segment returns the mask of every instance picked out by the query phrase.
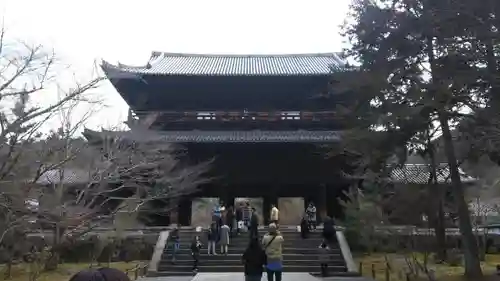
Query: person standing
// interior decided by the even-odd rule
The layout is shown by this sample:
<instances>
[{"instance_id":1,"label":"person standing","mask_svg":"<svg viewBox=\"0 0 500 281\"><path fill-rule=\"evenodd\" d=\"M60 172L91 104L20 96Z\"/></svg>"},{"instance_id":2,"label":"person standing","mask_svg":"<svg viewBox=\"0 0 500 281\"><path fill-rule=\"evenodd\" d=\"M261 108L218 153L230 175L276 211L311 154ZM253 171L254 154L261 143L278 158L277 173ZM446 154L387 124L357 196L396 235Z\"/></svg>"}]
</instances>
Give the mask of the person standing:
<instances>
[{"instance_id":1,"label":"person standing","mask_svg":"<svg viewBox=\"0 0 500 281\"><path fill-rule=\"evenodd\" d=\"M259 235L258 233L259 219L255 208L252 208L250 223L250 239L257 238L258 240Z\"/></svg>"},{"instance_id":2,"label":"person standing","mask_svg":"<svg viewBox=\"0 0 500 281\"><path fill-rule=\"evenodd\" d=\"M315 206L312 202L310 202L306 210L307 217L308 221L309 227L311 230L316 230L317 226L317 210Z\"/></svg>"},{"instance_id":3,"label":"person standing","mask_svg":"<svg viewBox=\"0 0 500 281\"><path fill-rule=\"evenodd\" d=\"M251 239L249 244L247 248L243 254L242 259L244 263L244 267L245 281L258 281L262 280L263 268L266 262L266 257L264 252L261 247L258 239Z\"/></svg>"},{"instance_id":4,"label":"person standing","mask_svg":"<svg viewBox=\"0 0 500 281\"><path fill-rule=\"evenodd\" d=\"M230 236L232 236L234 228L235 222L234 224L235 218L234 211L232 206L229 206L227 209L226 215L226 219L225 223L228 227L229 226L230 231L229 232Z\"/></svg>"},{"instance_id":5,"label":"person standing","mask_svg":"<svg viewBox=\"0 0 500 281\"><path fill-rule=\"evenodd\" d=\"M328 246L326 241L322 241L324 242L319 246L319 251L318 255L320 263L321 271L321 276L324 277L329 277L328 266L330 252L330 248Z\"/></svg>"},{"instance_id":6,"label":"person standing","mask_svg":"<svg viewBox=\"0 0 500 281\"><path fill-rule=\"evenodd\" d=\"M326 216L323 225L323 232L322 234L324 239L330 247L335 240L336 232L334 223L333 219L328 216Z\"/></svg>"},{"instance_id":7,"label":"person standing","mask_svg":"<svg viewBox=\"0 0 500 281\"><path fill-rule=\"evenodd\" d=\"M168 242L167 249L169 245L172 245L172 263L175 263L176 259L176 255L180 247L180 238L179 229L176 227L175 227L170 234L168 238Z\"/></svg>"},{"instance_id":8,"label":"person standing","mask_svg":"<svg viewBox=\"0 0 500 281\"><path fill-rule=\"evenodd\" d=\"M236 209L235 213L236 221L236 231L239 236L241 229L240 225L243 220L243 204L240 203Z\"/></svg>"},{"instance_id":9,"label":"person standing","mask_svg":"<svg viewBox=\"0 0 500 281\"><path fill-rule=\"evenodd\" d=\"M218 204L216 205L215 205L213 210L212 221L216 223L217 230L218 229L220 229L221 225L222 216L222 212L221 208L219 204Z\"/></svg>"},{"instance_id":10,"label":"person standing","mask_svg":"<svg viewBox=\"0 0 500 281\"><path fill-rule=\"evenodd\" d=\"M220 226L218 227L223 227L221 226L225 223L227 212L227 210L223 201L220 201L220 203L219 207L221 215L220 218Z\"/></svg>"},{"instance_id":11,"label":"person standing","mask_svg":"<svg viewBox=\"0 0 500 281\"><path fill-rule=\"evenodd\" d=\"M228 225L226 224L225 224L221 227L220 234L220 240L221 254L227 255L228 253L228 248L230 241L230 229Z\"/></svg>"},{"instance_id":12,"label":"person standing","mask_svg":"<svg viewBox=\"0 0 500 281\"><path fill-rule=\"evenodd\" d=\"M265 252L267 261L266 266L267 277L268 281L274 281L272 280L280 281L282 280L283 260L282 249L282 245L284 241L283 236L278 232L276 224L272 223L268 226L269 232L265 234L262 240L262 244Z\"/></svg>"},{"instance_id":13,"label":"person standing","mask_svg":"<svg viewBox=\"0 0 500 281\"><path fill-rule=\"evenodd\" d=\"M272 204L271 207L270 222L276 224L274 225L278 226L279 216L279 211L275 204Z\"/></svg>"},{"instance_id":14,"label":"person standing","mask_svg":"<svg viewBox=\"0 0 500 281\"><path fill-rule=\"evenodd\" d=\"M248 228L250 227L251 212L251 208L250 203L251 202L247 201L242 211L243 219L245 227Z\"/></svg>"},{"instance_id":15,"label":"person standing","mask_svg":"<svg viewBox=\"0 0 500 281\"><path fill-rule=\"evenodd\" d=\"M309 235L310 230L309 225L307 221L305 216L304 216L301 221L300 227L301 237L303 239L307 239Z\"/></svg>"},{"instance_id":16,"label":"person standing","mask_svg":"<svg viewBox=\"0 0 500 281\"><path fill-rule=\"evenodd\" d=\"M191 244L191 253L193 260L193 269L192 269L195 273L198 269L199 259L200 254L200 250L202 246L199 236L195 236L194 239Z\"/></svg>"},{"instance_id":17,"label":"person standing","mask_svg":"<svg viewBox=\"0 0 500 281\"><path fill-rule=\"evenodd\" d=\"M215 222L212 222L212 223L208 231L207 239L208 241L208 249L207 251L208 255L217 255L216 252L215 248L218 237L219 231L218 233L217 227Z\"/></svg>"}]
</instances>

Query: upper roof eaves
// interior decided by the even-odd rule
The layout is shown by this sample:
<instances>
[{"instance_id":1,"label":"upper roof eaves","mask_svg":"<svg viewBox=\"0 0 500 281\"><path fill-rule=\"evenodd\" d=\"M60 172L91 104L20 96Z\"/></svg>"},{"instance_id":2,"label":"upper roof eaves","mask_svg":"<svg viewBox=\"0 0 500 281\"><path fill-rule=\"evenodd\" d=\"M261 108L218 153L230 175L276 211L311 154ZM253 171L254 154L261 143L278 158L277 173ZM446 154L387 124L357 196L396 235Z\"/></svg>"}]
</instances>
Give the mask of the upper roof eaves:
<instances>
[{"instance_id":1,"label":"upper roof eaves","mask_svg":"<svg viewBox=\"0 0 500 281\"><path fill-rule=\"evenodd\" d=\"M130 66L121 64L113 65L104 61L102 67L107 73L112 72L126 72L132 74L173 75L202 76L297 76L320 75L329 75L342 68L345 64L339 56L335 53L297 54L278 54L266 55L262 54L250 55L229 55L207 54L193 54L175 53L153 52L148 62L145 66Z\"/></svg>"}]
</instances>

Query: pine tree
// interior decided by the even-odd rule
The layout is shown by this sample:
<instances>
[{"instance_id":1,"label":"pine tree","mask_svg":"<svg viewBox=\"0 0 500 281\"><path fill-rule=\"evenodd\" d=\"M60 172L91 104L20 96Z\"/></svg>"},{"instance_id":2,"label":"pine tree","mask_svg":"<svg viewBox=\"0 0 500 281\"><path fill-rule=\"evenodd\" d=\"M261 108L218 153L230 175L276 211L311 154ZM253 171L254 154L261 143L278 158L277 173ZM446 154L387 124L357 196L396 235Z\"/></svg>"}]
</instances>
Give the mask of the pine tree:
<instances>
[{"instance_id":1,"label":"pine tree","mask_svg":"<svg viewBox=\"0 0 500 281\"><path fill-rule=\"evenodd\" d=\"M459 225L462 236L465 261L465 272L467 276L476 278L482 275L478 255L478 249L472 230L471 223L458 168L458 161L452 136L453 125L472 115L463 110L474 111L483 106L482 101L488 100L493 79L493 67L484 67L488 61L487 42L494 44L492 34L494 28L484 25L486 17L490 23L499 19L487 13L486 8L471 0L382 0L378 1L357 1L352 7L351 22L344 26L345 35L352 45L346 50L346 54L358 62L360 66L336 75L341 89L355 93L359 98L358 104L351 109L352 124L362 128L373 128L390 133L389 137L398 136L398 143L410 144L418 133L440 125L444 151L450 170L453 193L459 219ZM394 143L394 139L387 139L389 143ZM494 1L486 1L493 5Z\"/></svg>"}]
</instances>

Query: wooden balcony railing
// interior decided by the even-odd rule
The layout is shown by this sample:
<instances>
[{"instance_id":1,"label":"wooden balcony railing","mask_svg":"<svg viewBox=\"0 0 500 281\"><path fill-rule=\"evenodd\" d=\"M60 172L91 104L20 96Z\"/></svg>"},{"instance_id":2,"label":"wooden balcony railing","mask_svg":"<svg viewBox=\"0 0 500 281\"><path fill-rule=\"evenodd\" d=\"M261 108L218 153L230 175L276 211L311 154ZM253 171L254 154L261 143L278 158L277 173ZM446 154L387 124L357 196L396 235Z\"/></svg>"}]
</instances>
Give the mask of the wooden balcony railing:
<instances>
[{"instance_id":1,"label":"wooden balcony railing","mask_svg":"<svg viewBox=\"0 0 500 281\"><path fill-rule=\"evenodd\" d=\"M290 121L312 121L310 122L322 121L339 120L338 112L330 111L249 111L205 111L201 112L195 111L136 111L135 113L140 119L153 115L158 116L157 120L163 122L175 122L206 121L226 122L257 121L267 121L271 122Z\"/></svg>"}]
</instances>

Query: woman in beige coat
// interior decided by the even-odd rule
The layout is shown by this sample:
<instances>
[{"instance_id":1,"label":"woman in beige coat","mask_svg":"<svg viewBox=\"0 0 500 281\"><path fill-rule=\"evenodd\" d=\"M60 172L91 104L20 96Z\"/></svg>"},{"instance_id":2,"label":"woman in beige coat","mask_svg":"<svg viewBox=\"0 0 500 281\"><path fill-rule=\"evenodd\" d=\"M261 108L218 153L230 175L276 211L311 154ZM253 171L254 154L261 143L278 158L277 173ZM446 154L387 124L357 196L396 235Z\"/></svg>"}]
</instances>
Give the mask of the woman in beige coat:
<instances>
[{"instance_id":1,"label":"woman in beige coat","mask_svg":"<svg viewBox=\"0 0 500 281\"><path fill-rule=\"evenodd\" d=\"M283 261L282 249L282 245L284 241L283 236L278 232L276 224L272 223L269 226L269 233L265 234L262 240L262 245L266 255L267 259L266 267L267 277L268 281L272 281L276 278L276 281L281 281L282 277Z\"/></svg>"}]
</instances>

